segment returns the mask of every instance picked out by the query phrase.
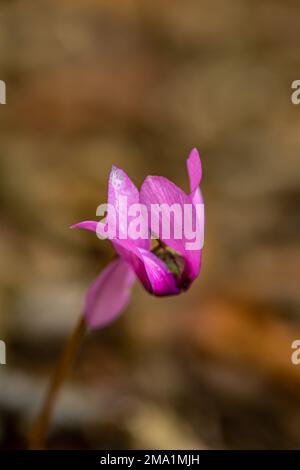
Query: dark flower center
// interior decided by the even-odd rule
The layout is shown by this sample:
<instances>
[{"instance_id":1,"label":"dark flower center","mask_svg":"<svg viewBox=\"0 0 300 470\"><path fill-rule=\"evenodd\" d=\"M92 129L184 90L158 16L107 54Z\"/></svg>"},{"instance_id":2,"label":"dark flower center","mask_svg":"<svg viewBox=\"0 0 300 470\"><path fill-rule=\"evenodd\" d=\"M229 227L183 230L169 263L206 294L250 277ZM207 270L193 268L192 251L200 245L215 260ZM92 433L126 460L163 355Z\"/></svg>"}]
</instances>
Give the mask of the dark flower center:
<instances>
[{"instance_id":1,"label":"dark flower center","mask_svg":"<svg viewBox=\"0 0 300 470\"><path fill-rule=\"evenodd\" d=\"M159 240L158 239L158 244L152 251L157 257L163 261L178 280L180 279L184 271L185 266L185 262L183 257Z\"/></svg>"}]
</instances>

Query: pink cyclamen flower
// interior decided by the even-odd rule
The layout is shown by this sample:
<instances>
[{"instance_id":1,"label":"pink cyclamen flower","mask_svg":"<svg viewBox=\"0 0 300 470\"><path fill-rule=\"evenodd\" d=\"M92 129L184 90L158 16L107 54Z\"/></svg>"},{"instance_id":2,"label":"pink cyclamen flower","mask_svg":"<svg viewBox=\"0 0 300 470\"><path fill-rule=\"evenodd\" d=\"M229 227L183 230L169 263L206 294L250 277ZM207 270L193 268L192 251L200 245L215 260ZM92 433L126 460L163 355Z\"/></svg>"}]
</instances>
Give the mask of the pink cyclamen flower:
<instances>
[{"instance_id":1,"label":"pink cyclamen flower","mask_svg":"<svg viewBox=\"0 0 300 470\"><path fill-rule=\"evenodd\" d=\"M137 277L148 292L158 296L176 295L187 289L199 274L200 270L202 249L187 250L186 245L187 241L184 236L180 239L175 238L173 233L166 238L161 237L158 246L151 250L151 235L146 238L132 239L119 236L111 240L118 256L99 275L89 289L86 296L84 313L88 326L93 329L105 326L119 316L128 304L133 284ZM124 171L114 166L111 171L108 184L108 204L113 205L117 213L119 209L118 199L122 196L126 196L129 204L142 204L149 208L154 204L176 204L182 207L187 204L194 208L196 204L202 204L203 200L199 186L202 175L201 161L197 150L193 148L187 160L187 168L190 184L190 194L186 193L167 178L159 176L149 176L144 180L140 192ZM80 228L96 232L99 225L99 221L83 221L72 226L72 228ZM119 234L123 227L118 226Z\"/></svg>"}]
</instances>

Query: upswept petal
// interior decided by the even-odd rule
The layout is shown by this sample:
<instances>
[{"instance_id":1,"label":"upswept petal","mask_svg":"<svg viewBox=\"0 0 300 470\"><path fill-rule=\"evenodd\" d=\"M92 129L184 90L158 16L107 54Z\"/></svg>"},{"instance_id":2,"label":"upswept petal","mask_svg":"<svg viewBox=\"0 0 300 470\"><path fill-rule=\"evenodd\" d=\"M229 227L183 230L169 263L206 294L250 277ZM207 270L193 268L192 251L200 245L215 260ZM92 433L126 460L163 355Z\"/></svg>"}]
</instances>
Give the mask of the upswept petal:
<instances>
[{"instance_id":1,"label":"upswept petal","mask_svg":"<svg viewBox=\"0 0 300 470\"><path fill-rule=\"evenodd\" d=\"M190 153L186 163L187 163L187 169L189 177L191 196L194 203L195 204L199 203L203 203L203 199L201 191L199 187L202 177L202 166L200 157L197 149L195 147Z\"/></svg>"},{"instance_id":2,"label":"upswept petal","mask_svg":"<svg viewBox=\"0 0 300 470\"><path fill-rule=\"evenodd\" d=\"M77 228L90 231L97 233L97 234L100 238L105 239L107 238L107 232L106 234L107 227L107 223L105 222L99 221L83 221L78 223L74 224L70 227L72 229Z\"/></svg>"},{"instance_id":3,"label":"upswept petal","mask_svg":"<svg viewBox=\"0 0 300 470\"><path fill-rule=\"evenodd\" d=\"M98 221L83 221L75 224L74 224L70 227L71 229L78 228L94 232L98 231L97 230Z\"/></svg>"},{"instance_id":4,"label":"upswept petal","mask_svg":"<svg viewBox=\"0 0 300 470\"><path fill-rule=\"evenodd\" d=\"M161 208L159 220L169 220L168 217L170 217L170 235L164 233L160 222L159 231L155 230L156 234L165 244L169 246L181 255L185 259L186 267L184 274L188 281L194 280L198 275L200 267L200 250L196 250L186 249L191 240L186 237L184 226L184 212L186 207L188 207L193 221L196 221L196 213L194 204L190 196L172 182L165 177L155 176L148 176L143 182L140 194L140 201L147 206L149 214L151 211L151 206L155 204L159 205L164 204ZM169 210L175 204L181 208L181 213L179 217L169 216Z\"/></svg>"},{"instance_id":5,"label":"upswept petal","mask_svg":"<svg viewBox=\"0 0 300 470\"><path fill-rule=\"evenodd\" d=\"M88 326L92 329L103 327L115 320L125 309L129 301L131 294L131 287L136 277L130 265L123 260L119 258L110 263L100 274L96 279L87 292L86 296L84 313ZM117 296L116 294L117 287Z\"/></svg>"},{"instance_id":6,"label":"upswept petal","mask_svg":"<svg viewBox=\"0 0 300 470\"><path fill-rule=\"evenodd\" d=\"M117 219L116 217L117 238L124 236L127 238L128 232L128 228L132 218L128 214L129 207L134 204L139 204L140 200L139 192L135 185L124 171L116 166L112 166L109 178L108 189L108 204L111 204L115 208ZM150 237L147 239L140 239L134 240L136 246L146 249L150 249ZM120 198L126 198L127 210L122 206ZM108 211L107 218L107 223L110 223L110 215Z\"/></svg>"},{"instance_id":7,"label":"upswept petal","mask_svg":"<svg viewBox=\"0 0 300 470\"><path fill-rule=\"evenodd\" d=\"M199 186L202 179L202 165L200 157L198 150L195 147L190 153L187 162L187 169L189 177L190 187L190 195L194 204L204 204L203 196L201 190ZM199 276L198 275L200 271L202 254L202 249L199 254L194 261L195 264L194 269L195 276ZM203 212L203 224L205 224L205 215Z\"/></svg>"}]
</instances>

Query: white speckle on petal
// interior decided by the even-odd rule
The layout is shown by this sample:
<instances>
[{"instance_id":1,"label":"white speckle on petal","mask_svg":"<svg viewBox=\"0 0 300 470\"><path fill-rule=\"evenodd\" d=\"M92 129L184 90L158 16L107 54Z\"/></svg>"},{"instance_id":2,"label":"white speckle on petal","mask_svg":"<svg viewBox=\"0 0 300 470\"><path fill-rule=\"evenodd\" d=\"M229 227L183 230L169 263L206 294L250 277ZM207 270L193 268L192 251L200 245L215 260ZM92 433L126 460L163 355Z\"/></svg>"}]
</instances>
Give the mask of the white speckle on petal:
<instances>
[{"instance_id":1,"label":"white speckle on petal","mask_svg":"<svg viewBox=\"0 0 300 470\"><path fill-rule=\"evenodd\" d=\"M124 176L122 172L119 168L115 167L113 167L111 176L111 180L112 186L116 189L120 189L122 185L124 180Z\"/></svg>"}]
</instances>

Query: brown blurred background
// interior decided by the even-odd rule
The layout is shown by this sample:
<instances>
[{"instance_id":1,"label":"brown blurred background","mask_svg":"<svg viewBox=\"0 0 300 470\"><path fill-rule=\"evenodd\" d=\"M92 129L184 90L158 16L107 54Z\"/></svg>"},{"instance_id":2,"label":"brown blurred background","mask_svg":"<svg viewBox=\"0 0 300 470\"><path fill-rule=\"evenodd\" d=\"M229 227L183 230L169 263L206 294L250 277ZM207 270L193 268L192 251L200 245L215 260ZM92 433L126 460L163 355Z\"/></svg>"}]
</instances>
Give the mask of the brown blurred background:
<instances>
[{"instance_id":1,"label":"brown blurred background","mask_svg":"<svg viewBox=\"0 0 300 470\"><path fill-rule=\"evenodd\" d=\"M108 329L91 333L84 341L75 369L63 388L54 414L48 444L49 448L97 449L178 448L300 448L300 366L291 365L291 342L300 338L299 156L300 148L300 107L291 104L291 81L300 78L299 33L300 6L298 0L163 0L159 2L139 0L86 0L12 1L0 2L0 78L7 82L7 105L0 107L0 165L1 255L0 278L0 338L7 343L7 366L0 366L0 448L24 448L27 429L40 406L49 377L67 337L79 316L85 289L113 254L109 242L101 242L90 233L69 231L69 225L80 220L94 218L97 205L106 201L107 179L112 163L122 167L139 186L147 174L161 174L188 189L185 160L191 147L197 146L201 154L204 169L203 188L206 205L206 238L201 275L187 295L157 300L135 285L133 298L125 314Z\"/></svg>"}]
</instances>

